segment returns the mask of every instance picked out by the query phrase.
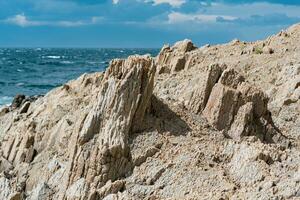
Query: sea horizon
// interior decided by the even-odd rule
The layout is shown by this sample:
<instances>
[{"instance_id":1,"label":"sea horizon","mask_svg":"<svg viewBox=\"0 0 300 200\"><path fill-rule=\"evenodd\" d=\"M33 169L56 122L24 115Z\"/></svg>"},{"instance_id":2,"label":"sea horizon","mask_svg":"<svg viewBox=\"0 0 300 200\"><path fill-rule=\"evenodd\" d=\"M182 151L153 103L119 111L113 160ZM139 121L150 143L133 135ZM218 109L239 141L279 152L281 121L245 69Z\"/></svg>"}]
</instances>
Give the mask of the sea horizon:
<instances>
[{"instance_id":1,"label":"sea horizon","mask_svg":"<svg viewBox=\"0 0 300 200\"><path fill-rule=\"evenodd\" d=\"M17 94L22 94L28 96L39 95L43 95L52 89L62 85L63 84L68 81L76 78L85 73L91 73L104 71L112 59L119 58L124 58L134 54L149 54L154 57L159 51L159 49L149 48L47 48L41 47L33 48L4 48L0 47L0 106L9 105Z\"/></svg>"}]
</instances>

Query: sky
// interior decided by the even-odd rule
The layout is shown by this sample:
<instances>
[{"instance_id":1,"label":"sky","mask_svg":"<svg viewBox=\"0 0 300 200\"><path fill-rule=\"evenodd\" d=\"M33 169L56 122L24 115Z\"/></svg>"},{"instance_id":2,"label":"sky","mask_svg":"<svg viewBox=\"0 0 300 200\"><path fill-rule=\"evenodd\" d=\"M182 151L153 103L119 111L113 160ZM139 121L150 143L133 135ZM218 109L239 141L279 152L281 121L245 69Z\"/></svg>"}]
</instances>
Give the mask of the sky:
<instances>
[{"instance_id":1,"label":"sky","mask_svg":"<svg viewBox=\"0 0 300 200\"><path fill-rule=\"evenodd\" d=\"M262 39L300 21L300 0L172 0L0 0L0 47L114 47L158 48L165 44L172 44L177 41L185 38L190 39L198 46L209 44L224 43L236 39L250 41Z\"/></svg>"}]
</instances>

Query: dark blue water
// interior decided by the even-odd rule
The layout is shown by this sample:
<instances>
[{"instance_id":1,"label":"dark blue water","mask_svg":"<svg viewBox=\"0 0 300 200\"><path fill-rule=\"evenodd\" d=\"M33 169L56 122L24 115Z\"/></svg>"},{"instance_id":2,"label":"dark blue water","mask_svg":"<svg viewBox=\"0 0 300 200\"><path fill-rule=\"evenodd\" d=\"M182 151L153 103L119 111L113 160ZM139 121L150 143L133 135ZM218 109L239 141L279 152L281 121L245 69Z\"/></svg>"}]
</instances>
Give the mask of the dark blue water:
<instances>
[{"instance_id":1,"label":"dark blue water","mask_svg":"<svg viewBox=\"0 0 300 200\"><path fill-rule=\"evenodd\" d=\"M125 58L133 54L150 54L154 56L158 53L159 49L45 49L38 48L36 49L0 49L0 105L9 104L16 94L35 95L44 94L53 88L61 85L69 80L76 78L82 74L105 70L108 65L110 60L114 58Z\"/></svg>"}]
</instances>

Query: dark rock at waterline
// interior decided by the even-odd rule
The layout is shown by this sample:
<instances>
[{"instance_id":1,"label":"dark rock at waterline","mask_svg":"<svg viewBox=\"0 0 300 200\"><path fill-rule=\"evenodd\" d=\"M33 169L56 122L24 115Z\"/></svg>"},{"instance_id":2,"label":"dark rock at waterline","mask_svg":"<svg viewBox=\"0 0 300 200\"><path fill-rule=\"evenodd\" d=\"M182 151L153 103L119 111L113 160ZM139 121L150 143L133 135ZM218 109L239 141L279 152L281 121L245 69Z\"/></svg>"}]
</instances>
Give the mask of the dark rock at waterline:
<instances>
[{"instance_id":1,"label":"dark rock at waterline","mask_svg":"<svg viewBox=\"0 0 300 200\"><path fill-rule=\"evenodd\" d=\"M11 107L13 109L19 108L22 104L26 97L25 95L21 94L17 94L14 98L12 102Z\"/></svg>"},{"instance_id":2,"label":"dark rock at waterline","mask_svg":"<svg viewBox=\"0 0 300 200\"><path fill-rule=\"evenodd\" d=\"M23 104L25 105L22 105L21 109L20 107L20 114L27 113L28 110L31 104L31 102L27 101Z\"/></svg>"},{"instance_id":3,"label":"dark rock at waterline","mask_svg":"<svg viewBox=\"0 0 300 200\"><path fill-rule=\"evenodd\" d=\"M30 103L35 101L39 98L44 96L42 95L26 96L22 94L17 94L14 98L10 107L12 111L13 110L20 108L22 109L21 113L23 113L27 112L28 109L30 105Z\"/></svg>"}]
</instances>

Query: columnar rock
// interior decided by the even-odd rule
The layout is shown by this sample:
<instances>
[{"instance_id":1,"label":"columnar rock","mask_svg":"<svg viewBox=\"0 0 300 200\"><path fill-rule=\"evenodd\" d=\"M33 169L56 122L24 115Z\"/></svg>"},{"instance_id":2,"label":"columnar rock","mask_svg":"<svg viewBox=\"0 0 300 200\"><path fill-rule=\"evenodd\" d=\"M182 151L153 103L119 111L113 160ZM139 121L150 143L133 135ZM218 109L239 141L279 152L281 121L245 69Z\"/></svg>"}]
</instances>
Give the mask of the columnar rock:
<instances>
[{"instance_id":1,"label":"columnar rock","mask_svg":"<svg viewBox=\"0 0 300 200\"><path fill-rule=\"evenodd\" d=\"M90 195L90 191L98 191L109 180L113 181L129 173L132 169L131 156L128 141L129 134L140 130L146 110L149 105L153 90L156 67L153 59L148 56L130 56L127 60L119 59L113 60L103 76L92 76L84 75L76 81L66 84L29 106L9 113L4 116L3 125L1 124L4 139L1 144L0 161L0 173L17 173L18 177L7 178L3 177L3 188L7 191L1 195L4 199L15 192L28 195L28 199L36 199L36 197L47 199L85 199ZM22 187L12 184L13 182L22 183ZM69 110L70 114L64 112L61 108ZM23 173L14 172L22 169ZM5 189L8 185L11 189Z\"/></svg>"},{"instance_id":2,"label":"columnar rock","mask_svg":"<svg viewBox=\"0 0 300 200\"><path fill-rule=\"evenodd\" d=\"M268 97L260 90L246 82L243 76L233 69L227 68L226 66L212 65L207 69L206 76L201 79L201 82L194 92L189 103L189 109L195 113L202 113L206 120L218 130L222 130L227 135L235 140L239 140L244 136L254 135L258 137L263 141L272 142L281 142L285 141L284 137L281 134L275 127L267 107L268 101Z\"/></svg>"},{"instance_id":3,"label":"columnar rock","mask_svg":"<svg viewBox=\"0 0 300 200\"><path fill-rule=\"evenodd\" d=\"M158 72L161 73L171 73L183 70L185 67L188 55L186 53L196 49L194 45L191 41L186 39L187 40L180 41L174 44L174 46L170 47L169 45L165 45L161 50L158 56L156 61L158 66Z\"/></svg>"},{"instance_id":4,"label":"columnar rock","mask_svg":"<svg viewBox=\"0 0 300 200\"><path fill-rule=\"evenodd\" d=\"M299 57L300 25L264 40L250 43L235 41L228 44L207 46L197 49L188 41L176 43L175 47L164 47L156 61L162 74L155 73L156 63L148 56L132 56L125 60L115 59L104 73L85 74L74 80L52 90L43 97L32 100L25 98L16 98L16 107L9 106L0 109L0 199L53 200L144 199L298 199L300 195L300 155L299 151L300 105L300 72ZM275 49L273 53L264 52L263 47ZM225 63L221 65L213 63Z\"/></svg>"},{"instance_id":5,"label":"columnar rock","mask_svg":"<svg viewBox=\"0 0 300 200\"><path fill-rule=\"evenodd\" d=\"M205 74L205 77L201 77L197 89L194 91L188 106L189 106L189 109L196 113L202 112L206 105L211 92L213 87L218 81L223 71L222 67L218 64L212 64L214 65L210 65ZM223 66L224 69L227 66Z\"/></svg>"},{"instance_id":6,"label":"columnar rock","mask_svg":"<svg viewBox=\"0 0 300 200\"><path fill-rule=\"evenodd\" d=\"M109 180L113 181L118 178L123 176L131 170L131 157L128 145L128 134L138 130L150 101L153 89L153 85L155 70L155 66L152 59L146 56L142 57L132 56L125 60L116 60L112 61L104 76L101 89L98 95L98 100L86 118L79 134L79 144L78 149L73 160L73 165L69 181L70 187L84 177L89 188L100 188ZM91 157L86 157L87 152Z\"/></svg>"}]
</instances>

